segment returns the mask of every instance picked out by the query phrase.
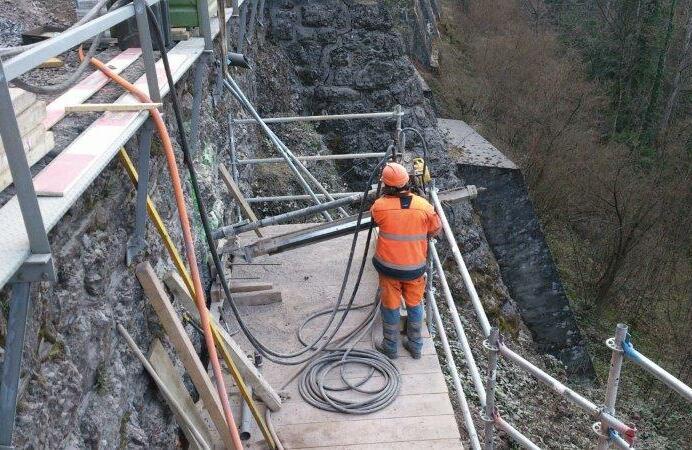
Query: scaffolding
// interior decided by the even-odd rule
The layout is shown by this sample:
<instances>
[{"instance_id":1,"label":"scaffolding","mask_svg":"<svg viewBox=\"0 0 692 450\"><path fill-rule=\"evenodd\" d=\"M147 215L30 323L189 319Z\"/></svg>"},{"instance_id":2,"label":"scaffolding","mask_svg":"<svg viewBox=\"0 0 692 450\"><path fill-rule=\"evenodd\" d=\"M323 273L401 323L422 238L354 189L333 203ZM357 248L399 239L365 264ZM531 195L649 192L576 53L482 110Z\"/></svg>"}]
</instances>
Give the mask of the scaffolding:
<instances>
[{"instance_id":1,"label":"scaffolding","mask_svg":"<svg viewBox=\"0 0 692 450\"><path fill-rule=\"evenodd\" d=\"M47 234L77 200L125 142L139 132L138 180L135 207L135 228L126 248L129 263L145 246L150 149L153 127L147 111L134 112L130 122L108 146L90 171L61 198L38 198L11 100L8 84L46 61L133 17L137 21L148 94L154 102L160 103L171 87L160 83L145 7L158 4L162 0L135 0L132 4L123 6L38 44L6 61L0 61L0 131L16 192L15 196L0 209L0 227L5 231L0 242L0 286L11 284L10 311L0 389L0 448L11 448L20 370L32 283L56 280L53 258ZM431 275L427 294L430 328L437 328L472 448L494 449L494 430L501 429L524 448L537 449L534 443L502 418L496 405L495 388L500 358L509 360L595 419L592 429L598 434L598 448L633 448L636 429L617 418L615 408L621 371L625 360L630 360L692 403L692 389L636 350L624 324L618 324L614 337L606 342L612 353L605 400L602 406L577 393L509 348L496 327L491 326L442 206L441 194L432 188L431 199L441 219L445 237L470 298L484 337L489 362L484 380L472 352L434 242L430 244L431 272L439 281L456 336L460 342L484 423L483 445L474 424L469 403L466 399L445 327L437 305ZM218 238L315 213L321 214L328 223L306 233L297 233L281 240L259 241L245 251L246 259L354 232L354 221L343 207L361 198L362 193L330 193L305 167L304 162L383 158L385 152L296 156L267 124L275 123L308 122L335 120L395 120L394 148L401 154L405 147L401 120L406 113L400 105L392 111L332 115L261 118L252 104L232 78L217 68L218 85L226 88L252 117L248 119L228 118L232 177L237 184L240 180L238 166L286 163L306 194L248 198L248 203L305 200L315 204L303 210L256 221L237 224L217 230ZM231 9L215 21L209 18L208 0L198 0L201 37L179 46L181 61L176 72L176 81L195 66L191 133L193 146L198 142L201 99L202 67L214 58L213 38L227 29L223 18L237 17L239 23L237 36L229 37L240 54L251 43L255 25L264 26L264 0L233 1ZM235 130L238 125L258 125L274 146L281 158L238 159ZM329 211L335 208L345 217L335 222ZM364 216L363 227L372 227L368 216ZM469 187L470 197L478 191Z\"/></svg>"}]
</instances>

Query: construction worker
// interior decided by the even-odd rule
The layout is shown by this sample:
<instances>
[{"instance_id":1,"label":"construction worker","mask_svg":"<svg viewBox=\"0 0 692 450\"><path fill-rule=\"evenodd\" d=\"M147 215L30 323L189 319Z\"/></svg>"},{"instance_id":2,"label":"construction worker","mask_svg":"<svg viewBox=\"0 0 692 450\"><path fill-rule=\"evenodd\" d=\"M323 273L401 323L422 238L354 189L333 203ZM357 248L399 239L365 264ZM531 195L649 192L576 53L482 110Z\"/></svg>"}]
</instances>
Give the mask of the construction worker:
<instances>
[{"instance_id":1,"label":"construction worker","mask_svg":"<svg viewBox=\"0 0 692 450\"><path fill-rule=\"evenodd\" d=\"M422 299L424 295L426 283L424 275L427 267L428 237L437 234L440 229L440 221L432 205L423 198L411 193L409 186L409 175L402 165L391 162L386 165L382 172L381 180L384 185L383 196L376 200L370 210L373 222L380 228L373 263L379 274L379 284L382 303L381 310L383 325L383 341L376 345L376 349L391 359L397 358L398 341L400 330L400 319L399 308L403 296L407 311L406 338L403 345L416 360L421 357L422 341L421 334L423 319Z\"/></svg>"}]
</instances>

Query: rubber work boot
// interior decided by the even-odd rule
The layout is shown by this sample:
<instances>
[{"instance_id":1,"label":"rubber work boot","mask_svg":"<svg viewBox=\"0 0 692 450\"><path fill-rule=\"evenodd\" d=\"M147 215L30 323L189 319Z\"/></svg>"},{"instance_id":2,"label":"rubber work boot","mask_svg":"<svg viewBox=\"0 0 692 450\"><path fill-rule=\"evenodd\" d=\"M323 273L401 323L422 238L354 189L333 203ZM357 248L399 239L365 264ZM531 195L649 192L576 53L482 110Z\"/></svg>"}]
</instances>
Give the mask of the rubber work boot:
<instances>
[{"instance_id":1,"label":"rubber work boot","mask_svg":"<svg viewBox=\"0 0 692 450\"><path fill-rule=\"evenodd\" d=\"M414 359L420 359L423 343L421 334L423 323L423 305L420 303L414 307L407 307L407 316L406 337L403 343L404 348L409 352Z\"/></svg>"},{"instance_id":2,"label":"rubber work boot","mask_svg":"<svg viewBox=\"0 0 692 450\"><path fill-rule=\"evenodd\" d=\"M398 356L398 348L400 329L399 323L400 319L398 309L390 309L381 307L381 311L383 328L383 340L375 345L376 350L385 355L390 359L396 359Z\"/></svg>"}]
</instances>

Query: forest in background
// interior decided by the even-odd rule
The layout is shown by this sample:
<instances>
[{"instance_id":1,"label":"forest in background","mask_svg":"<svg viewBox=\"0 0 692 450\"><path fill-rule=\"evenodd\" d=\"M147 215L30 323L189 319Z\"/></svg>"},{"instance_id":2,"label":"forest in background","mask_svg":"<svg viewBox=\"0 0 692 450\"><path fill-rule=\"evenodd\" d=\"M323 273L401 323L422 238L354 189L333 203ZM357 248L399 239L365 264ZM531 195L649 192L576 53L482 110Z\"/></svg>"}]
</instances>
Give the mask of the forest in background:
<instances>
[{"instance_id":1,"label":"forest in background","mask_svg":"<svg viewBox=\"0 0 692 450\"><path fill-rule=\"evenodd\" d=\"M687 344L692 333L692 286L690 158L692 151L692 0L445 0L439 28L439 70L425 75L434 93L438 117L464 119L520 166L583 332L589 338L592 357L602 380L607 374L609 354L602 341L613 334L617 321L629 324L635 344L688 384L692 381L692 348ZM652 420L659 432L681 436L680 426L689 420L689 405L636 369L626 370L622 401L655 398L642 407L642 420Z\"/></svg>"}]
</instances>

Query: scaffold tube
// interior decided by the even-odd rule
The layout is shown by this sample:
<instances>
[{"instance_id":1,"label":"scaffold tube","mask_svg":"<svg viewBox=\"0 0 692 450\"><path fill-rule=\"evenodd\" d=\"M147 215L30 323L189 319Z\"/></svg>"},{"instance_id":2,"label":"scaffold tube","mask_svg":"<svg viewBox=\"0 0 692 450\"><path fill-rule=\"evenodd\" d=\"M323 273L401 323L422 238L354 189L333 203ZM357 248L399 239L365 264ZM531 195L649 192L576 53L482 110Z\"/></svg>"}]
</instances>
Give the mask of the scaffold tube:
<instances>
[{"instance_id":1,"label":"scaffold tube","mask_svg":"<svg viewBox=\"0 0 692 450\"><path fill-rule=\"evenodd\" d=\"M490 325L482 304L474 285L469 272L466 266L455 238L438 197L436 189L431 189L431 198L437 213L441 221L445 236L449 244L456 262L458 266L468 292L475 311L480 323L484 336L488 338L490 331Z\"/></svg>"},{"instance_id":2,"label":"scaffold tube","mask_svg":"<svg viewBox=\"0 0 692 450\"><path fill-rule=\"evenodd\" d=\"M467 366L482 407L485 407L486 399L486 395L480 373L461 322L458 311L450 290L434 241L431 241L430 246L433 261L448 308L450 311L455 330L463 351Z\"/></svg>"},{"instance_id":3,"label":"scaffold tube","mask_svg":"<svg viewBox=\"0 0 692 450\"><path fill-rule=\"evenodd\" d=\"M480 450L481 446L469 406L464 393L459 376L458 371L448 340L434 296L430 289L426 292L427 300L431 306L437 329L443 348L448 367L451 374L457 397L463 417L472 450Z\"/></svg>"}]
</instances>

